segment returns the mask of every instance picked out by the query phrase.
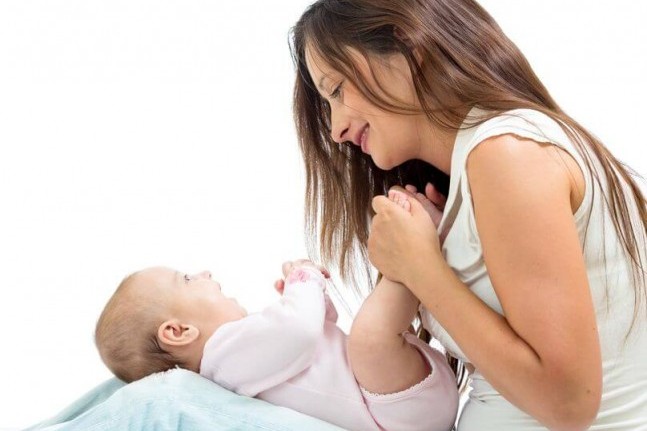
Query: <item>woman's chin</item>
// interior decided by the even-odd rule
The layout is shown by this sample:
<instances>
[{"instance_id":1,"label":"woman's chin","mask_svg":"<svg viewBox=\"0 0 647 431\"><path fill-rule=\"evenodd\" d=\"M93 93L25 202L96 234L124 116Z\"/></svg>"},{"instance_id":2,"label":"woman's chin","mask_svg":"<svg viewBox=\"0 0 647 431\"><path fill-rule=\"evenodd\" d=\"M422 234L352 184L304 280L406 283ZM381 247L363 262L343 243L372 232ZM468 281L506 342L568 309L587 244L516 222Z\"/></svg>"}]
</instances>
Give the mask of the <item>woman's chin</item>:
<instances>
[{"instance_id":1,"label":"woman's chin","mask_svg":"<svg viewBox=\"0 0 647 431\"><path fill-rule=\"evenodd\" d=\"M372 154L369 154L373 162L373 164L382 170L387 170L390 168L386 167L389 164L384 162L386 161L382 159L371 153Z\"/></svg>"},{"instance_id":2,"label":"woman's chin","mask_svg":"<svg viewBox=\"0 0 647 431\"><path fill-rule=\"evenodd\" d=\"M380 169L386 171L390 170L394 168L399 165L393 163L393 161L389 159L385 159L377 157L374 156L376 155L371 154L371 158L372 158L374 164Z\"/></svg>"}]
</instances>

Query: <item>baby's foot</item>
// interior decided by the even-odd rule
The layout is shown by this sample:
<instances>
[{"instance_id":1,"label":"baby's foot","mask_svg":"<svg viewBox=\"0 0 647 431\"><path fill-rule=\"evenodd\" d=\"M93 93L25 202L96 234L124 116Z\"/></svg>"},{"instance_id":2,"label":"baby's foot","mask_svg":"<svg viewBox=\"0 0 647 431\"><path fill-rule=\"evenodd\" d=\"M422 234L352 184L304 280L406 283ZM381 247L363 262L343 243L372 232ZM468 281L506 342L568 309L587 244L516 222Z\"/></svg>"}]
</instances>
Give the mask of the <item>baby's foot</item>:
<instances>
[{"instance_id":1,"label":"baby's foot","mask_svg":"<svg viewBox=\"0 0 647 431\"><path fill-rule=\"evenodd\" d=\"M442 218L444 207L446 202L446 198L436 190L434 186L430 183L427 183L424 194L418 192L415 186L410 185L406 185L405 188L408 193L419 201L425 210L430 216L435 226L438 227Z\"/></svg>"},{"instance_id":2,"label":"baby's foot","mask_svg":"<svg viewBox=\"0 0 647 431\"><path fill-rule=\"evenodd\" d=\"M424 194L420 193L423 197L428 199L436 208L442 212L444 210L446 203L446 197L436 189L436 187L431 183L427 183L425 187ZM415 186L411 185L406 185L405 189L413 195L417 195L418 192Z\"/></svg>"},{"instance_id":3,"label":"baby's foot","mask_svg":"<svg viewBox=\"0 0 647 431\"><path fill-rule=\"evenodd\" d=\"M397 204L410 213L411 209L411 205L409 201L409 197L404 193L400 191L391 189L388 193L388 198L393 202Z\"/></svg>"},{"instance_id":4,"label":"baby's foot","mask_svg":"<svg viewBox=\"0 0 647 431\"><path fill-rule=\"evenodd\" d=\"M431 194L433 198L434 196L432 193L436 190L429 188L431 184L427 184L426 195L417 192L414 186L407 185L405 190L398 187L391 188L388 193L388 198L395 203L396 203L406 210L410 212L411 206L409 199L415 199L419 201L432 220L432 221L437 229L443 216L442 210L427 197ZM438 193L439 199L442 205L441 209L444 208L445 201L444 197ZM441 232L439 238L442 244L447 234L442 233Z\"/></svg>"}]
</instances>

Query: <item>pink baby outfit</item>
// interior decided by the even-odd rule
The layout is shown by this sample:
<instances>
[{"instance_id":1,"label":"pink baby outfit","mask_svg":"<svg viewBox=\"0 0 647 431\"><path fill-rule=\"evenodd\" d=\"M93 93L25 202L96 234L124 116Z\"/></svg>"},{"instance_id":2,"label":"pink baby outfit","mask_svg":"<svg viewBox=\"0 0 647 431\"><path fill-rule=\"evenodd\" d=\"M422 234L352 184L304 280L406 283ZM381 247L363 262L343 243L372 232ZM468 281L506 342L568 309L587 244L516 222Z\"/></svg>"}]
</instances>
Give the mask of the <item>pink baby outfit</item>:
<instances>
[{"instance_id":1,"label":"pink baby outfit","mask_svg":"<svg viewBox=\"0 0 647 431\"><path fill-rule=\"evenodd\" d=\"M405 333L406 340L418 348L433 370L423 381L401 392L384 395L371 394L360 387L352 372L346 348L346 334L336 325L337 313L325 290L326 281L317 270L297 269L286 282L282 299L262 311L223 325L206 342L199 374L238 394L254 397L316 417L349 430L364 431L380 430L401 431L447 431L452 428L457 414L458 396L454 376L442 354L410 333Z\"/></svg>"}]
</instances>

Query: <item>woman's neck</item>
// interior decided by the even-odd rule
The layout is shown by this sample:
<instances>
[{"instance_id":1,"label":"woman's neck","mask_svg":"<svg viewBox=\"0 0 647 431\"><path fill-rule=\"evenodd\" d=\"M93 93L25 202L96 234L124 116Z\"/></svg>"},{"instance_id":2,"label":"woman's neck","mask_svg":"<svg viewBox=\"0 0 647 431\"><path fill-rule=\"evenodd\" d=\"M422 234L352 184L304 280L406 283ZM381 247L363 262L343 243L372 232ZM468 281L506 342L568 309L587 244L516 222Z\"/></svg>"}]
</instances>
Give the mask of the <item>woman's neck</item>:
<instances>
[{"instance_id":1,"label":"woman's neck","mask_svg":"<svg viewBox=\"0 0 647 431\"><path fill-rule=\"evenodd\" d=\"M420 145L418 158L432 165L448 175L451 173L451 164L452 154L458 131L439 127L434 124L425 116L421 116L418 129L420 134ZM464 112L463 119L469 112ZM458 123L455 128L461 127Z\"/></svg>"}]
</instances>

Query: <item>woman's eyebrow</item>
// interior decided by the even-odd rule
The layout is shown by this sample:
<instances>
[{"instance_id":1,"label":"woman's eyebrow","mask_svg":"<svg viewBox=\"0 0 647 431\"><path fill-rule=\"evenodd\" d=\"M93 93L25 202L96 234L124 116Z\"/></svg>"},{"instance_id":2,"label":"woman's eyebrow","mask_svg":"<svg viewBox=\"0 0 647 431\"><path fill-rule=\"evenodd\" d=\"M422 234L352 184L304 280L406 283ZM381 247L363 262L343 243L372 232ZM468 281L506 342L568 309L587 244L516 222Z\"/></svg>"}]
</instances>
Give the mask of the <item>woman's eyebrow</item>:
<instances>
[{"instance_id":1,"label":"woman's eyebrow","mask_svg":"<svg viewBox=\"0 0 647 431\"><path fill-rule=\"evenodd\" d=\"M327 77L327 75L325 75L321 77L319 81L318 87L321 91L325 91L324 87L323 86L324 81Z\"/></svg>"}]
</instances>

